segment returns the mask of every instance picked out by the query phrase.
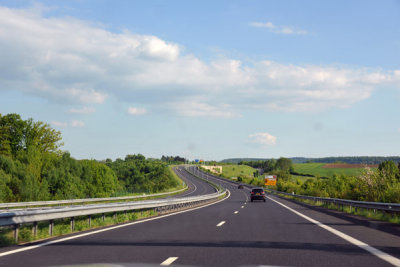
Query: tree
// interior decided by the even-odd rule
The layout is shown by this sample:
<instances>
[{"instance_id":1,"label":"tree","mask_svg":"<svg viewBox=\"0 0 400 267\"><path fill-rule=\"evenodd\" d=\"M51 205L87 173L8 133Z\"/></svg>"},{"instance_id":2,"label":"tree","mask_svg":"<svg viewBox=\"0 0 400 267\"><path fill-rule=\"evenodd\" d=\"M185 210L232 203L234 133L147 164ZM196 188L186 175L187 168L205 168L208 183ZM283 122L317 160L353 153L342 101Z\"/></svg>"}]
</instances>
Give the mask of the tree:
<instances>
[{"instance_id":1,"label":"tree","mask_svg":"<svg viewBox=\"0 0 400 267\"><path fill-rule=\"evenodd\" d=\"M386 175L392 179L398 179L399 177L399 169L393 161L385 161L381 163L380 163L378 167L378 168L380 172L384 172Z\"/></svg>"},{"instance_id":2,"label":"tree","mask_svg":"<svg viewBox=\"0 0 400 267\"><path fill-rule=\"evenodd\" d=\"M8 114L4 116L0 115L0 151L3 155L7 155L16 156L17 152L23 148L23 141L24 131L26 127L26 122L24 122L18 114Z\"/></svg>"},{"instance_id":3,"label":"tree","mask_svg":"<svg viewBox=\"0 0 400 267\"><path fill-rule=\"evenodd\" d=\"M40 152L56 152L61 145L62 147L61 138L61 133L51 128L48 124L39 121L34 123L33 119L22 120L19 114L8 114L4 116L0 115L0 154L16 157L19 151L26 151L32 148L36 148L40 150Z\"/></svg>"},{"instance_id":4,"label":"tree","mask_svg":"<svg viewBox=\"0 0 400 267\"><path fill-rule=\"evenodd\" d=\"M61 141L62 137L60 132L55 130L50 127L50 125L40 121L36 122L29 118L26 122L26 128L24 132L25 149L29 149L29 147L36 147L42 152L56 152L60 146L64 145Z\"/></svg>"},{"instance_id":5,"label":"tree","mask_svg":"<svg viewBox=\"0 0 400 267\"><path fill-rule=\"evenodd\" d=\"M264 171L267 172L269 172L275 170L277 167L277 161L275 159L271 159L266 161L265 162Z\"/></svg>"},{"instance_id":6,"label":"tree","mask_svg":"<svg viewBox=\"0 0 400 267\"><path fill-rule=\"evenodd\" d=\"M291 172L293 167L292 166L292 160L287 158L282 157L277 160L276 165L277 169L286 172Z\"/></svg>"}]
</instances>

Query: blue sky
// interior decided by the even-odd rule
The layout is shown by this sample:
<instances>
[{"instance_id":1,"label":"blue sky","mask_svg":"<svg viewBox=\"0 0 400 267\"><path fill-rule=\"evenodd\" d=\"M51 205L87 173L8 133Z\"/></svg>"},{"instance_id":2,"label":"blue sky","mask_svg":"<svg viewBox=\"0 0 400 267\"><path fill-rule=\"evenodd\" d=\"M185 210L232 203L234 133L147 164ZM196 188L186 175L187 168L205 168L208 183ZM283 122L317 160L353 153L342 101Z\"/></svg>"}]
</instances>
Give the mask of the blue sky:
<instances>
[{"instance_id":1,"label":"blue sky","mask_svg":"<svg viewBox=\"0 0 400 267\"><path fill-rule=\"evenodd\" d=\"M24 117L47 122L62 132L64 148L77 158L112 159L138 153L158 158L162 155L178 155L190 158L221 159L235 157L269 157L376 156L400 155L400 15L400 1L85 1L0 1L0 114L19 113Z\"/></svg>"}]
</instances>

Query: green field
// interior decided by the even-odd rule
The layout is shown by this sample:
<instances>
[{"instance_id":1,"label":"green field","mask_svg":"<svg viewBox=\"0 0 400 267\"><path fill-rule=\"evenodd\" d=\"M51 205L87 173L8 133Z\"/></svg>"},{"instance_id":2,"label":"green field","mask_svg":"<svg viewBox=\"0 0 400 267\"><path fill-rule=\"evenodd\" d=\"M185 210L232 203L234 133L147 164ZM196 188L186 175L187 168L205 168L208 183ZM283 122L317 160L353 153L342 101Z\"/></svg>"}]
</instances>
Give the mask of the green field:
<instances>
[{"instance_id":1,"label":"green field","mask_svg":"<svg viewBox=\"0 0 400 267\"><path fill-rule=\"evenodd\" d=\"M257 170L247 165L223 165L222 170L222 172L223 176L228 177L237 177L242 176L254 178L253 174Z\"/></svg>"},{"instance_id":2,"label":"green field","mask_svg":"<svg viewBox=\"0 0 400 267\"><path fill-rule=\"evenodd\" d=\"M329 177L327 178L333 177L334 174L343 174L347 176L356 176L360 174L361 174L364 169L365 168L324 168L322 167L326 164L324 163L304 163L300 164L293 164L294 173L295 172L301 174L313 175L317 177L317 176L322 177Z\"/></svg>"}]
</instances>

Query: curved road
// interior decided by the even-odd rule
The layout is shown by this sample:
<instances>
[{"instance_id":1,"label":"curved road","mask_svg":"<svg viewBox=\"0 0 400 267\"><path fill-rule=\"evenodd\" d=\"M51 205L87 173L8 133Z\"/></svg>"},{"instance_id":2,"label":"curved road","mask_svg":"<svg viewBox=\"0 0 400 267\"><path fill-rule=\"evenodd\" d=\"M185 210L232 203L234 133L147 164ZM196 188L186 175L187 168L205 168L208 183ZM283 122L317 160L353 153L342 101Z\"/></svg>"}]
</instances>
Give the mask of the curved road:
<instances>
[{"instance_id":1,"label":"curved road","mask_svg":"<svg viewBox=\"0 0 400 267\"><path fill-rule=\"evenodd\" d=\"M236 185L224 180L205 174L200 175L222 185L230 191L230 197L212 205L172 215L167 215L139 223L130 224L110 230L69 240L62 242L0 257L0 266L47 266L96 263L115 263L130 266L140 266L144 263L158 265L162 264L198 266L256 266L263 265L286 266L387 266L400 265L400 230L398 226L386 223L371 222L362 218L296 203L269 195L266 202L248 202L249 189L237 189ZM183 170L177 170L178 174L187 180L192 194L210 193L214 190L203 182L191 176ZM362 242L355 246L354 240ZM351 237L350 242L343 237ZM10 248L0 250L0 253ZM326 229L335 229L333 232Z\"/></svg>"}]
</instances>

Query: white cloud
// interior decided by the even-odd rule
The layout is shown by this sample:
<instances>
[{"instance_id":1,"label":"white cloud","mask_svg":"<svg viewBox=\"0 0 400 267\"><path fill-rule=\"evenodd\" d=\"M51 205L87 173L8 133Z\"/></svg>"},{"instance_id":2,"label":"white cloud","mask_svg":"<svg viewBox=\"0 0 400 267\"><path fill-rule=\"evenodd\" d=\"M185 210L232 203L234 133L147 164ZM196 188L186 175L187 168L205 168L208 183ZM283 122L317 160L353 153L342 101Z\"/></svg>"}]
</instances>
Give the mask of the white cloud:
<instances>
[{"instance_id":1,"label":"white cloud","mask_svg":"<svg viewBox=\"0 0 400 267\"><path fill-rule=\"evenodd\" d=\"M78 120L75 120L68 122L52 121L51 124L57 127L83 127L85 126L84 122Z\"/></svg>"},{"instance_id":2,"label":"white cloud","mask_svg":"<svg viewBox=\"0 0 400 267\"><path fill-rule=\"evenodd\" d=\"M222 118L240 117L243 112L249 110L275 110L291 112L314 112L331 108L347 108L357 102L368 98L377 87L388 84L400 88L400 70L384 71L378 69L354 68L332 65L300 65L282 64L272 61L256 61L250 66L236 59L222 58L206 62L190 54L182 54L180 45L163 40L155 36L133 34L129 32L113 33L97 25L68 17L45 17L37 11L4 8L0 6L0 49L2 56L0 63L0 90L20 91L42 97L52 102L80 105L104 104L109 98L119 102L127 102L138 103L163 112L171 112L184 116L206 116ZM276 25L269 22L262 24L254 24L271 30L301 34L299 30ZM71 109L72 113L84 114L91 113L90 109ZM147 111L133 106L130 114L137 115Z\"/></svg>"},{"instance_id":3,"label":"white cloud","mask_svg":"<svg viewBox=\"0 0 400 267\"><path fill-rule=\"evenodd\" d=\"M75 127L84 127L85 125L83 121L76 120L72 120L74 121L71 121L70 126Z\"/></svg>"},{"instance_id":4,"label":"white cloud","mask_svg":"<svg viewBox=\"0 0 400 267\"><path fill-rule=\"evenodd\" d=\"M81 108L77 108L79 109L73 108L68 111L71 113L78 114L82 114L82 115L94 113L96 112L96 109L91 107L85 107L87 106Z\"/></svg>"},{"instance_id":5,"label":"white cloud","mask_svg":"<svg viewBox=\"0 0 400 267\"><path fill-rule=\"evenodd\" d=\"M146 109L142 108L131 107L128 109L128 113L131 115L142 115L146 114Z\"/></svg>"},{"instance_id":6,"label":"white cloud","mask_svg":"<svg viewBox=\"0 0 400 267\"><path fill-rule=\"evenodd\" d=\"M69 98L75 99L82 103L95 103L100 104L104 102L107 96L106 94L98 92L90 88L86 89L68 88L65 91L65 95L71 97Z\"/></svg>"},{"instance_id":7,"label":"white cloud","mask_svg":"<svg viewBox=\"0 0 400 267\"><path fill-rule=\"evenodd\" d=\"M271 134L264 132L266 133L259 133L251 134L247 137L249 137L249 142L266 146L269 145L275 145L276 143L277 137L271 135Z\"/></svg>"},{"instance_id":8,"label":"white cloud","mask_svg":"<svg viewBox=\"0 0 400 267\"><path fill-rule=\"evenodd\" d=\"M174 110L179 114L183 116L192 117L201 117L222 118L227 118L242 117L241 115L231 110L230 105L222 104L217 105L213 106L206 103L203 103L199 100L193 100L189 101L184 101L180 102L170 103L170 108Z\"/></svg>"},{"instance_id":9,"label":"white cloud","mask_svg":"<svg viewBox=\"0 0 400 267\"><path fill-rule=\"evenodd\" d=\"M52 120L51 124L57 127L67 127L68 125L69 124L65 122L53 121Z\"/></svg>"},{"instance_id":10,"label":"white cloud","mask_svg":"<svg viewBox=\"0 0 400 267\"><path fill-rule=\"evenodd\" d=\"M266 28L270 31L274 33L289 35L292 34L303 35L308 34L308 32L304 30L298 29L292 27L281 25L276 25L271 22L252 22L248 24L253 27L257 27Z\"/></svg>"}]
</instances>

